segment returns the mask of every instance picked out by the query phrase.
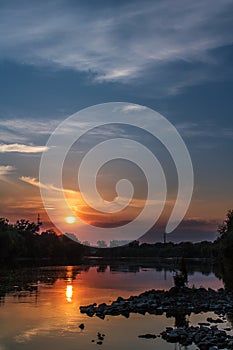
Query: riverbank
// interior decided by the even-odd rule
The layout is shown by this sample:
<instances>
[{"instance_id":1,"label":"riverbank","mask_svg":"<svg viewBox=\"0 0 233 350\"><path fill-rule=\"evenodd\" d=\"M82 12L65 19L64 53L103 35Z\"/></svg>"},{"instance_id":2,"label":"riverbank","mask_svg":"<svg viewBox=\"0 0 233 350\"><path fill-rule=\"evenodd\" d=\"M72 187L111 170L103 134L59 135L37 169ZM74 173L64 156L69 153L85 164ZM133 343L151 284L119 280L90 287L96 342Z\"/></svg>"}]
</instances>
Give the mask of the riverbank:
<instances>
[{"instance_id":1,"label":"riverbank","mask_svg":"<svg viewBox=\"0 0 233 350\"><path fill-rule=\"evenodd\" d=\"M107 315L115 316L120 315L127 317L129 317L130 313L137 313L144 314L147 312L150 314L159 314L166 313L167 317L174 316L178 313L181 313L188 316L191 312L196 313L213 311L217 314L233 313L233 292L222 288L216 291L210 288L207 289L203 288L191 288L185 287L181 288L173 287L169 291L159 290L149 290L137 296L131 296L127 299L120 297L115 301L108 305L104 303L97 305L95 303L87 306L81 306L80 309L81 313L85 313L91 317L95 315L98 317L103 318Z\"/></svg>"},{"instance_id":2,"label":"riverbank","mask_svg":"<svg viewBox=\"0 0 233 350\"><path fill-rule=\"evenodd\" d=\"M168 291L160 290L150 290L142 293L137 296L131 296L126 299L119 297L109 305L102 303L98 305L94 303L90 305L80 307L80 312L86 314L90 317L96 316L103 320L107 316L117 316L121 315L129 319L131 313L148 314L160 315L164 314L168 317L174 317L176 321L176 328L169 327L160 334L149 334L137 335L141 338L150 339L154 339L161 337L168 342L174 343L178 343L185 346L191 345L193 343L201 350L233 349L233 335L229 334L231 328L224 330L219 329L218 326L224 322L226 315L233 315L233 292L222 288L216 291L210 288L191 288L185 287L181 288L173 287ZM215 318L209 318L203 323L196 327L193 326L189 327L186 317L192 313L197 314L213 312L218 316Z\"/></svg>"}]
</instances>

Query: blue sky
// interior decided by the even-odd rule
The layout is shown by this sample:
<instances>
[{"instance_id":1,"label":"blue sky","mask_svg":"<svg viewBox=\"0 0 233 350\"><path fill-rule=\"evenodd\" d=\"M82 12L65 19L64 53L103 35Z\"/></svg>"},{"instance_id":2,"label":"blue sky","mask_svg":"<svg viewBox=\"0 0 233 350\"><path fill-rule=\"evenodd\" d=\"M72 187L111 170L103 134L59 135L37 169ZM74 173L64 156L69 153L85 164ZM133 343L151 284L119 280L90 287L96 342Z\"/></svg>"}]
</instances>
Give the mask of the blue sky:
<instances>
[{"instance_id":1,"label":"blue sky","mask_svg":"<svg viewBox=\"0 0 233 350\"><path fill-rule=\"evenodd\" d=\"M193 227L201 232L213 231L216 224L232 206L233 187L232 182L232 149L233 129L232 125L233 93L233 0L217 0L191 1L183 0L143 1L94 1L20 1L0 1L0 149L1 155L0 168L1 202L0 215L12 218L25 215L32 217L38 210L39 189L19 180L23 176L38 178L38 166L41 154L41 149L56 126L66 117L85 107L104 102L123 101L144 105L154 109L162 114L177 127L188 146L193 161L195 178L194 197L184 225L192 233Z\"/></svg>"}]
</instances>

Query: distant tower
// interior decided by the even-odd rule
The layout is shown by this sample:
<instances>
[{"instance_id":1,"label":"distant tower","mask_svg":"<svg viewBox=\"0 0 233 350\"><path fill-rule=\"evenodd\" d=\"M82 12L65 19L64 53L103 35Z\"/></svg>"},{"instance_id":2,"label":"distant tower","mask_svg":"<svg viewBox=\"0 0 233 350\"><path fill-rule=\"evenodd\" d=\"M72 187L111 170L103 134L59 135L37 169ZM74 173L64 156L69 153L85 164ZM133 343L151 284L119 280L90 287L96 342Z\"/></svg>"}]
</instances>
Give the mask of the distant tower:
<instances>
[{"instance_id":1,"label":"distant tower","mask_svg":"<svg viewBox=\"0 0 233 350\"><path fill-rule=\"evenodd\" d=\"M42 225L41 218L40 219L40 215L38 212L37 221L37 225L40 226Z\"/></svg>"},{"instance_id":2,"label":"distant tower","mask_svg":"<svg viewBox=\"0 0 233 350\"><path fill-rule=\"evenodd\" d=\"M164 244L166 244L166 232L164 232L163 235Z\"/></svg>"}]
</instances>

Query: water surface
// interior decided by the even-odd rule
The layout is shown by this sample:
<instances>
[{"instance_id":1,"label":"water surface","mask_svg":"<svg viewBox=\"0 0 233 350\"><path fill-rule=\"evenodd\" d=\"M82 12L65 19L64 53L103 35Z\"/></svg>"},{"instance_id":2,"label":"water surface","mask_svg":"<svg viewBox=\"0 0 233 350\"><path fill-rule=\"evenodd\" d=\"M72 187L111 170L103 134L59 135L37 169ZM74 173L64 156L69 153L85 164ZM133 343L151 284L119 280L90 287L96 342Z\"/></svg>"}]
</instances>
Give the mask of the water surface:
<instances>
[{"instance_id":1,"label":"water surface","mask_svg":"<svg viewBox=\"0 0 233 350\"><path fill-rule=\"evenodd\" d=\"M61 267L27 268L14 271L0 271L0 285L5 287L5 291L1 292L0 315L0 350L19 350L64 349L70 350L83 349L87 350L99 348L115 350L122 349L175 349L175 344L169 344L161 339L151 340L139 339L138 335L148 333L158 334L168 326L174 326L175 318L168 318L164 315L132 315L127 319L122 316L113 317L109 316L102 320L96 317L91 318L79 313L79 306L95 302L99 303L103 302L110 303L119 296L128 297L150 289L169 289L173 284L173 274L172 269L164 269L160 267L149 267L138 264L134 265L127 264L88 266L88 265ZM209 269L203 271L203 265L198 272L193 270L189 275L189 285L208 287L217 289L223 286L222 281ZM211 313L197 315L190 315L189 320L190 324L196 324L201 321L205 321L208 316L215 316ZM102 345L97 345L97 332L104 333L105 337ZM83 331L78 326L82 323L86 324ZM188 349L197 349L194 345ZM227 327L232 326L227 321Z\"/></svg>"}]
</instances>

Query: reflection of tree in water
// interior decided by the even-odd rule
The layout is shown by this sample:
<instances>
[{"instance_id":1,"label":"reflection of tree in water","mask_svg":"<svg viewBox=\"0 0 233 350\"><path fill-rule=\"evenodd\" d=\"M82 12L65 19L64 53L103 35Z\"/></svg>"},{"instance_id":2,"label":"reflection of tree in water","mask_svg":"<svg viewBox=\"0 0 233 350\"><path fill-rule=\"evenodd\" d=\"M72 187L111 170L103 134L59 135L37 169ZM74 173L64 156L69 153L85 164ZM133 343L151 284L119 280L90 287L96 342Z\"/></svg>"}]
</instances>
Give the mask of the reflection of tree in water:
<instances>
[{"instance_id":1,"label":"reflection of tree in water","mask_svg":"<svg viewBox=\"0 0 233 350\"><path fill-rule=\"evenodd\" d=\"M190 314L186 314L188 313L178 311L174 308L172 311L166 312L166 316L167 318L171 318L171 317L175 319L174 326L175 327L177 328L182 327L188 328L189 326L189 318Z\"/></svg>"},{"instance_id":2,"label":"reflection of tree in water","mask_svg":"<svg viewBox=\"0 0 233 350\"><path fill-rule=\"evenodd\" d=\"M227 321L230 322L232 329L233 327L233 313L230 313L226 315Z\"/></svg>"},{"instance_id":3,"label":"reflection of tree in water","mask_svg":"<svg viewBox=\"0 0 233 350\"><path fill-rule=\"evenodd\" d=\"M174 327L179 328L179 327L188 328L190 323L189 318L190 315L186 313L175 311L177 310L173 310L171 313L167 312L166 315L167 318L174 317L175 321L174 323ZM175 343L174 346L174 350L183 349L181 350L188 349L188 346L183 345L178 343Z\"/></svg>"},{"instance_id":4,"label":"reflection of tree in water","mask_svg":"<svg viewBox=\"0 0 233 350\"><path fill-rule=\"evenodd\" d=\"M189 322L188 315L184 313L177 312L174 314L175 320L175 327L179 328L180 327L186 327L186 329L189 325Z\"/></svg>"},{"instance_id":5,"label":"reflection of tree in water","mask_svg":"<svg viewBox=\"0 0 233 350\"><path fill-rule=\"evenodd\" d=\"M232 261L230 262L225 262L223 272L223 280L225 287L226 288L232 290L233 290L233 263Z\"/></svg>"},{"instance_id":6,"label":"reflection of tree in water","mask_svg":"<svg viewBox=\"0 0 233 350\"><path fill-rule=\"evenodd\" d=\"M108 265L107 264L105 265L106 264L97 266L96 270L98 274L99 273L103 273L106 272Z\"/></svg>"},{"instance_id":7,"label":"reflection of tree in water","mask_svg":"<svg viewBox=\"0 0 233 350\"><path fill-rule=\"evenodd\" d=\"M189 314L188 314L184 312L177 311L174 309L173 311L169 312L166 313L166 317L169 318L174 317L175 321L174 323L174 327L178 327L176 328L183 327L188 328L189 326Z\"/></svg>"},{"instance_id":8,"label":"reflection of tree in water","mask_svg":"<svg viewBox=\"0 0 233 350\"><path fill-rule=\"evenodd\" d=\"M34 268L30 269L24 268L25 269L4 270L0 270L0 305L4 303L5 295L10 293L15 296L19 298L27 296L37 296L39 292L39 285L44 284L48 286L53 286L58 279L61 279L67 281L73 281L83 268L81 267L71 267L67 267L51 268Z\"/></svg>"},{"instance_id":9,"label":"reflection of tree in water","mask_svg":"<svg viewBox=\"0 0 233 350\"><path fill-rule=\"evenodd\" d=\"M140 271L140 265L136 265L131 263L132 264L122 264L118 263L120 264L113 263L115 264L110 264L110 271L113 272L131 272L136 273Z\"/></svg>"},{"instance_id":10,"label":"reflection of tree in water","mask_svg":"<svg viewBox=\"0 0 233 350\"><path fill-rule=\"evenodd\" d=\"M224 286L226 289L233 290L233 263L232 261L228 259L224 259L224 261L220 266L220 264L215 267L214 268L214 272L217 278L218 278L223 280Z\"/></svg>"},{"instance_id":11,"label":"reflection of tree in water","mask_svg":"<svg viewBox=\"0 0 233 350\"><path fill-rule=\"evenodd\" d=\"M175 319L175 323L174 326L178 328L181 327L189 328L189 316L187 314L179 312L176 312L174 315ZM179 344L176 343L174 349L175 350L181 350L188 349L188 347L183 345Z\"/></svg>"}]
</instances>

